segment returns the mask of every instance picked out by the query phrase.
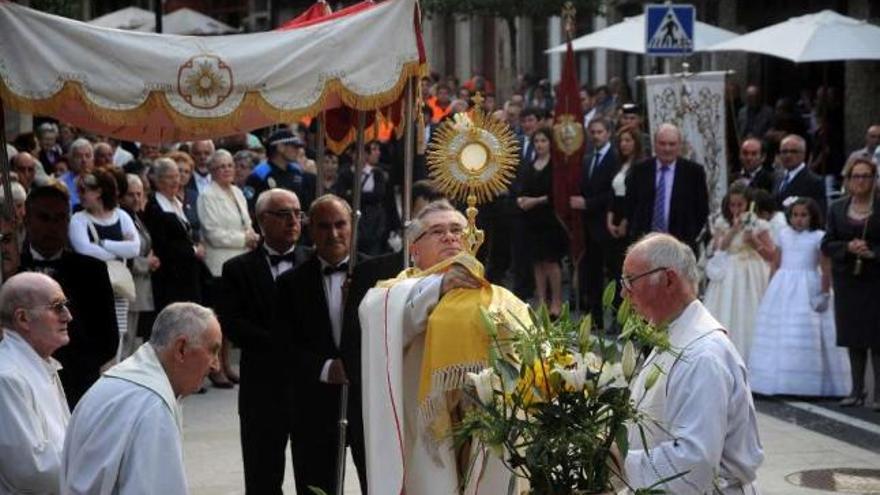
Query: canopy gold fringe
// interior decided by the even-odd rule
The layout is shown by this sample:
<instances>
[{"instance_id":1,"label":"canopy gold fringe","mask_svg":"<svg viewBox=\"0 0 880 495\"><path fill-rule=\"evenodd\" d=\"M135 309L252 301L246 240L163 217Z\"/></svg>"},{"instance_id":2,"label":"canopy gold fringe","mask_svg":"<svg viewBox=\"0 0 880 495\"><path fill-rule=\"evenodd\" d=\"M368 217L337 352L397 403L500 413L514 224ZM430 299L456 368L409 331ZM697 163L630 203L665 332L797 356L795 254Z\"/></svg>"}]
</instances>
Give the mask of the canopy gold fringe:
<instances>
[{"instance_id":1,"label":"canopy gold fringe","mask_svg":"<svg viewBox=\"0 0 880 495\"><path fill-rule=\"evenodd\" d=\"M58 92L46 99L33 99L19 95L10 89L0 77L0 98L12 108L18 111L39 115L58 115L62 106L72 101L80 102L92 117L106 125L122 127L138 121L146 121L150 115L158 111L167 115L176 128L194 138L203 137L216 137L246 130L237 125L245 111L250 108L256 109L273 123L292 122L307 116L315 116L320 112L331 95L336 94L345 105L358 110L377 110L398 101L405 89L407 80L412 77L420 77L426 74L427 66L423 63L416 61L403 64L397 82L388 90L373 95L361 95L350 90L338 79L331 79L326 82L319 98L311 106L287 110L281 109L271 104L258 92L248 92L234 111L219 117L192 117L181 114L170 105L162 92L151 92L141 104L131 109L121 110L103 107L89 99L78 81L66 81ZM328 141L328 146L334 153L340 153L355 138L353 129L342 141Z\"/></svg>"}]
</instances>

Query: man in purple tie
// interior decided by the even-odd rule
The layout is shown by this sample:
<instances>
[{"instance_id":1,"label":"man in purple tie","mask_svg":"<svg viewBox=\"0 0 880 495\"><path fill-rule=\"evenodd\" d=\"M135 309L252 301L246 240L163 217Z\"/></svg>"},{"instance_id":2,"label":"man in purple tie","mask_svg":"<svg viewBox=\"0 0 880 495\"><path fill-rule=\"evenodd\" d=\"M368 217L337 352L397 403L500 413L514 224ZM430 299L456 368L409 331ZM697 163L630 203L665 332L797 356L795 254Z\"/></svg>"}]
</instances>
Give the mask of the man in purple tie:
<instances>
[{"instance_id":1,"label":"man in purple tie","mask_svg":"<svg viewBox=\"0 0 880 495\"><path fill-rule=\"evenodd\" d=\"M697 239L707 221L709 212L706 176L703 166L681 157L682 139L681 131L674 124L664 123L656 130L654 144L655 156L634 166L627 180L626 199L626 209L631 231L636 239L649 232L662 232L671 234L697 252Z\"/></svg>"}]
</instances>

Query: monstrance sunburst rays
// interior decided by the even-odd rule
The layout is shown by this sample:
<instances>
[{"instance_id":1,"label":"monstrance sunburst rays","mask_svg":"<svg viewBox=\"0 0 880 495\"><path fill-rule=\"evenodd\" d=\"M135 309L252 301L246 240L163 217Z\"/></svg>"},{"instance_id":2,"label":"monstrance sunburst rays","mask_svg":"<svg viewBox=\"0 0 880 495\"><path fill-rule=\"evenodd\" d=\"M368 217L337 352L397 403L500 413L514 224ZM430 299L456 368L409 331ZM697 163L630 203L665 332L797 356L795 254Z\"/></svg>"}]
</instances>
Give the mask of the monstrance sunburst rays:
<instances>
[{"instance_id":1,"label":"monstrance sunburst rays","mask_svg":"<svg viewBox=\"0 0 880 495\"><path fill-rule=\"evenodd\" d=\"M474 98L474 108L471 115L459 113L436 129L428 148L427 159L430 175L440 189L451 199L466 201L468 225L465 231L465 243L468 251L474 255L483 241L483 232L476 227L477 204L488 202L506 190L515 175L519 147L513 133L507 124L484 114L481 106L482 98L478 93Z\"/></svg>"}]
</instances>

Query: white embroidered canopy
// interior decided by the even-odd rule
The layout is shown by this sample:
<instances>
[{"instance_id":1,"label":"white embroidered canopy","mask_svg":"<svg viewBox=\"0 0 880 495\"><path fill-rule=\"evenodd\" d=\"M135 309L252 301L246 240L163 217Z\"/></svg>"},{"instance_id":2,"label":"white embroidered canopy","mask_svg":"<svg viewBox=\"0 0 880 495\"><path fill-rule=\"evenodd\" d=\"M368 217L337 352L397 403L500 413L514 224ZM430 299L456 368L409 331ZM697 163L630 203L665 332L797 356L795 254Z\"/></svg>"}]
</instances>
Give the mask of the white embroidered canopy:
<instances>
[{"instance_id":1,"label":"white embroidered canopy","mask_svg":"<svg viewBox=\"0 0 880 495\"><path fill-rule=\"evenodd\" d=\"M328 118L328 136L338 149L354 137L352 110L378 110L400 102L408 78L421 74L425 67L416 0L387 0L346 15L332 16L283 31L208 37L181 36L133 32L104 28L36 11L10 2L0 0L0 95L6 104L20 111L51 116L100 134L147 143L169 142L235 134L281 122L288 122L329 109L337 109Z\"/></svg>"}]
</instances>

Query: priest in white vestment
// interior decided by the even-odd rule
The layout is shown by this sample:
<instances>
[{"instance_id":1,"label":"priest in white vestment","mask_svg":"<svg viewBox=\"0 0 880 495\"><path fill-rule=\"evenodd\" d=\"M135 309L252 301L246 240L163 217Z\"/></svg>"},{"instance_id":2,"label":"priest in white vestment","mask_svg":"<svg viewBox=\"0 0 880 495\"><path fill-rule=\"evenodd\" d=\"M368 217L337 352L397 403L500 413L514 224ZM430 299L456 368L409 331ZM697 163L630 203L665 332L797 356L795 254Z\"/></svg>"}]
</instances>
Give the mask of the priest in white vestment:
<instances>
[{"instance_id":1,"label":"priest in white vestment","mask_svg":"<svg viewBox=\"0 0 880 495\"><path fill-rule=\"evenodd\" d=\"M498 458L477 447L454 449L450 430L468 407L463 392L467 372L477 372L487 366L489 337L482 325L480 306L492 313L529 321L527 306L503 288L489 284L482 276L482 265L463 251L463 236L467 219L444 200L431 203L421 209L407 232L414 267L391 281L382 282L367 294L360 306L359 314L363 330L362 349L363 406L369 493L387 495L447 495L468 494L497 495L506 493L512 476Z\"/></svg>"},{"instance_id":2,"label":"priest in white vestment","mask_svg":"<svg viewBox=\"0 0 880 495\"><path fill-rule=\"evenodd\" d=\"M625 461L626 476L631 487L644 488L681 473L687 473L658 487L667 493L682 494L757 494L757 471L764 457L759 437L755 410L744 364L721 324L716 321L696 297L698 277L694 255L688 246L666 234L649 234L629 249L623 267L622 283L624 294L632 302L634 309L655 325L667 327L672 351L650 353L642 371L631 384L633 397L641 412L660 424L645 426L647 444L643 442L637 427L631 427L629 434L629 451Z\"/></svg>"},{"instance_id":3,"label":"priest in white vestment","mask_svg":"<svg viewBox=\"0 0 880 495\"><path fill-rule=\"evenodd\" d=\"M57 282L43 274L25 272L12 277L0 288L0 323L3 327L0 345L0 494L36 493L50 495L60 493L61 459L65 433L70 414L57 371L61 366L50 354L69 342L67 323L72 320L65 295Z\"/></svg>"},{"instance_id":4,"label":"priest in white vestment","mask_svg":"<svg viewBox=\"0 0 880 495\"><path fill-rule=\"evenodd\" d=\"M157 316L149 342L142 345L132 356L110 369L87 392L77 406L70 421L64 449L62 476L62 493L74 495L147 494L178 495L187 493L182 446L182 414L177 398L188 395L198 390L209 372L219 370L218 355L222 338L219 324L212 310L193 303L175 303L168 306Z\"/></svg>"}]
</instances>

